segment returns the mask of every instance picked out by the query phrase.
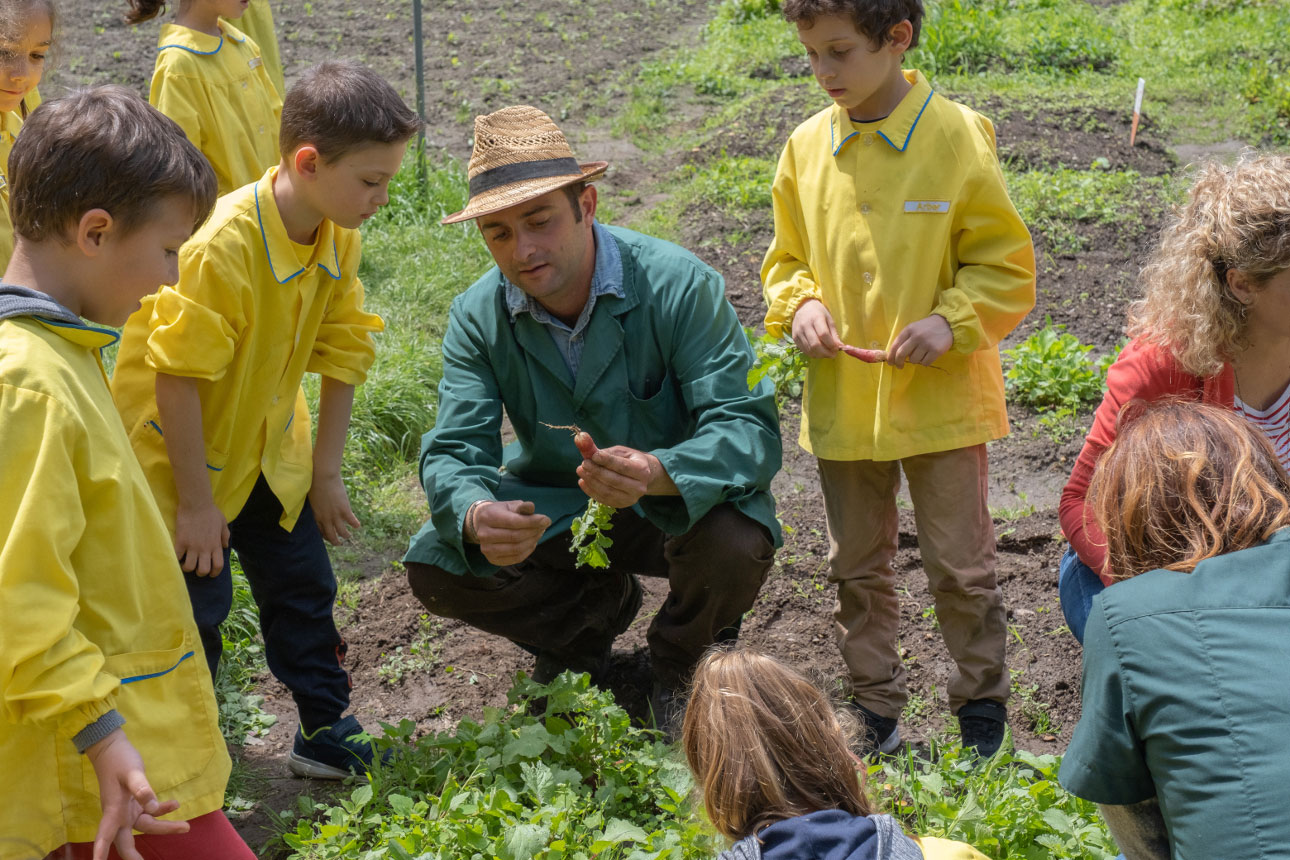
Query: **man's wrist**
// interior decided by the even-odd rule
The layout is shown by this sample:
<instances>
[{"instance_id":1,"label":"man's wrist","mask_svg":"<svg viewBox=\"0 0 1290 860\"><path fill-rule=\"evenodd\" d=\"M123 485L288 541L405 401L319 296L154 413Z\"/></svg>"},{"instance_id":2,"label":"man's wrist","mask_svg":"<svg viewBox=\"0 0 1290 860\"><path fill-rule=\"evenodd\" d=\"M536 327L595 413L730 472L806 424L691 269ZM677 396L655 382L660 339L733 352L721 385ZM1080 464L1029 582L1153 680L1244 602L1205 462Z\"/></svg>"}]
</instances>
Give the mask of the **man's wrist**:
<instances>
[{"instance_id":1,"label":"man's wrist","mask_svg":"<svg viewBox=\"0 0 1290 860\"><path fill-rule=\"evenodd\" d=\"M477 500L468 507L463 524L463 536L466 542L474 544L480 544L475 519L478 508L487 502L487 500Z\"/></svg>"}]
</instances>

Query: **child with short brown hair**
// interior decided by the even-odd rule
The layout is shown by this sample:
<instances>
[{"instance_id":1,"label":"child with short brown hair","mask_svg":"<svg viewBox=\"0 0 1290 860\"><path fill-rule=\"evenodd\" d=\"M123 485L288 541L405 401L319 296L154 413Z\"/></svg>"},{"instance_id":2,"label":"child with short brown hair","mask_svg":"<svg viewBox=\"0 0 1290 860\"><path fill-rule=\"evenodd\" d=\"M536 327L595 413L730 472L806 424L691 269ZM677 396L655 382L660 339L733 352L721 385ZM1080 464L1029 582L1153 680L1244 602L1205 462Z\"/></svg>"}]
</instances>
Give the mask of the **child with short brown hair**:
<instances>
[{"instance_id":1,"label":"child with short brown hair","mask_svg":"<svg viewBox=\"0 0 1290 860\"><path fill-rule=\"evenodd\" d=\"M357 525L340 472L355 386L363 382L376 356L371 336L385 327L381 318L364 310L359 225L388 202L388 184L401 166L407 142L420 127L420 119L377 74L352 61L327 61L307 71L287 94L281 160L257 181L221 198L211 218L182 249L179 282L149 297L126 325L111 388L138 456L172 534L213 676L223 646L219 628L232 606L229 548L236 550L258 605L268 667L291 691L301 719L288 765L296 775L338 779L371 766L373 750L349 709L350 681L342 663L347 648L332 618L337 585L324 542L342 543ZM306 372L321 376L316 442L301 383ZM349 79L355 86L330 86Z\"/></svg>"},{"instance_id":2,"label":"child with short brown hair","mask_svg":"<svg viewBox=\"0 0 1290 860\"><path fill-rule=\"evenodd\" d=\"M721 860L808 860L819 857L871 857L875 860L984 860L980 854L963 843L933 838L909 838L891 816L876 814L864 792L864 765L852 755L837 714L817 688L802 675L773 658L748 648L718 649L711 650L697 666L682 729L682 748L701 792L709 820L721 834L735 843Z\"/></svg>"},{"instance_id":3,"label":"child with short brown hair","mask_svg":"<svg viewBox=\"0 0 1290 860\"><path fill-rule=\"evenodd\" d=\"M215 204L215 179L208 163L175 124L122 87L84 89L34 112L10 157L16 248L0 285L0 696L0 770L12 784L0 809L1 860L46 856L106 858L113 845L122 857L137 858L136 845L150 857L254 860L221 811L231 763L218 724L217 705L169 535L111 400L99 352L118 338L107 326L120 326L146 293L177 278L178 249Z\"/></svg>"},{"instance_id":4,"label":"child with short brown hair","mask_svg":"<svg viewBox=\"0 0 1290 860\"><path fill-rule=\"evenodd\" d=\"M865 723L871 748L888 753L900 745L898 720L908 700L905 667L897 648L901 611L891 562L898 547L897 493L904 473L913 504L920 553L944 642L956 666L947 686L950 709L958 717L964 745L988 757L1004 740L1010 679L1006 664L1006 618L995 570L995 542L988 502L988 443L1009 433L998 344L1033 307L1035 263L1030 235L1007 194L990 120L935 93L921 72L901 69L904 52L918 43L922 0L788 0L783 15L795 25L818 82L835 103L798 126L783 149L772 189L775 236L762 264L768 334L789 335L808 360L799 443L817 457L828 528L830 579L838 585L836 638L850 674L850 702Z\"/></svg>"},{"instance_id":5,"label":"child with short brown hair","mask_svg":"<svg viewBox=\"0 0 1290 860\"><path fill-rule=\"evenodd\" d=\"M57 15L53 0L0 0L0 271L7 265L13 249L14 235L9 213L9 184L7 180L9 155L26 118L41 103L37 87L42 77L52 44Z\"/></svg>"}]
</instances>

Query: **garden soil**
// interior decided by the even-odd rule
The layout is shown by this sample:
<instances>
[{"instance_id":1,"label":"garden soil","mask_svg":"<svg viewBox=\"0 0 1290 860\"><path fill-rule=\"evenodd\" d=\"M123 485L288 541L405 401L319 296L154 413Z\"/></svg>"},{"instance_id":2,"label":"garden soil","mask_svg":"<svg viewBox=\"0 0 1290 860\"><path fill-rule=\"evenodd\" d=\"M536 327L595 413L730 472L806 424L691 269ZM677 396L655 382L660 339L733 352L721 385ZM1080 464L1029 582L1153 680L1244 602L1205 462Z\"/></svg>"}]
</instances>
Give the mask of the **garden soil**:
<instances>
[{"instance_id":1,"label":"garden soil","mask_svg":"<svg viewBox=\"0 0 1290 860\"><path fill-rule=\"evenodd\" d=\"M604 189L629 225L659 200L652 186L680 165L736 155L774 156L795 125L823 105L822 97L769 98L699 151L648 158L628 142L611 138L602 122L631 84L628 71L660 50L696 38L715 0L597 0L594 14L579 0L518 4L496 0L445 0L424 4L429 142L459 157L468 154L473 115L519 101L541 105L566 127L581 157L614 159L616 172ZM1013 435L990 446L991 489L998 540L998 572L1009 616L1008 664L1017 681L1009 716L1016 745L1037 752L1062 752L1078 719L1080 649L1064 626L1055 590L1062 548L1055 503L1081 443L1077 434L1060 443L1051 440L1032 414L1013 409ZM479 633L457 622L426 618L398 567L399 545L361 561L364 574L356 607L337 611L349 649L355 711L367 727L413 719L421 732L443 731L488 706L503 706L514 674L531 668L531 657L504 639ZM834 639L823 508L815 462L798 447L796 405L784 409L784 468L774 483L787 538L768 581L743 627L743 639L804 669L835 692L846 675ZM1079 225L1090 250L1075 256L1056 255L1039 240L1039 305L1005 347L1042 325L1047 316L1103 350L1119 341L1133 275L1160 224L1159 205L1145 204L1127 230ZM413 68L409 3L396 0L277 2L274 7L288 82L311 62L339 55L362 59L391 79L412 101ZM1147 118L1135 149L1127 146L1128 116L1085 109L1030 111L990 101L977 106L995 120L1001 157L1021 166L1086 168L1098 158L1154 176L1176 165ZM128 28L120 18L126 4L63 0L55 63L42 89L48 99L80 83L117 82L145 92L155 53L157 22ZM900 515L900 548L894 562L902 612L901 652L908 668L911 702L903 731L916 742L952 730L944 694L952 669L938 630L907 499ZM746 324L758 325L763 311L757 270L772 229L768 210L738 224L719 212L697 207L679 218L683 242L726 275L730 299ZM265 844L275 811L293 806L296 795L327 790L284 775L295 724L291 698L268 676L259 689L279 721L267 735L238 752L260 778L250 791L263 801L236 824L253 845ZM644 634L667 591L662 581L646 581L647 598L640 616L617 643L608 683L631 714L645 719L649 672ZM388 684L378 670L428 629L434 664ZM760 71L767 79L800 75L808 71L799 59ZM714 237L742 236L734 245Z\"/></svg>"}]
</instances>

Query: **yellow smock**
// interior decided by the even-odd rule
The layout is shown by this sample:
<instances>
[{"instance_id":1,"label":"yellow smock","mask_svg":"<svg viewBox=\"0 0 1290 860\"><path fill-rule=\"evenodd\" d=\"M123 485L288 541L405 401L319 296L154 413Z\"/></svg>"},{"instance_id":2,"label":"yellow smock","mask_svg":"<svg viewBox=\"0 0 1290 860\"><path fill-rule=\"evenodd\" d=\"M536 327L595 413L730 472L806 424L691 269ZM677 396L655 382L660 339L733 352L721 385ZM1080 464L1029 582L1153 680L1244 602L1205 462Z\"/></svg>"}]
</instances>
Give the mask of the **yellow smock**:
<instances>
[{"instance_id":1,"label":"yellow smock","mask_svg":"<svg viewBox=\"0 0 1290 860\"><path fill-rule=\"evenodd\" d=\"M268 0L250 0L249 7L237 21L237 26L259 47L264 66L278 91L280 96L285 97L285 83L278 41L276 35L273 16Z\"/></svg>"},{"instance_id":2,"label":"yellow smock","mask_svg":"<svg viewBox=\"0 0 1290 860\"><path fill-rule=\"evenodd\" d=\"M216 37L174 24L163 25L159 38L159 49L149 96L150 103L181 126L188 138L209 160L216 173L220 196L255 181L267 168L280 162L278 146L282 101L254 41L227 22L219 22L224 35Z\"/></svg>"},{"instance_id":3,"label":"yellow smock","mask_svg":"<svg viewBox=\"0 0 1290 860\"><path fill-rule=\"evenodd\" d=\"M362 384L375 356L371 334L385 328L381 318L363 310L363 287L356 275L360 258L360 233L323 220L312 246L295 245L286 232L272 190L276 166L256 182L220 199L211 217L181 249L179 282L148 297L126 323L112 381L112 392L134 448L169 527L174 528L177 497L155 398L155 372L199 380L207 464L215 503L230 522L242 508L261 472L283 507L282 527L292 529L303 507L312 480L312 438L309 413L300 383L306 371L353 385Z\"/></svg>"},{"instance_id":4,"label":"yellow smock","mask_svg":"<svg viewBox=\"0 0 1290 860\"><path fill-rule=\"evenodd\" d=\"M914 837L922 849L925 860L990 860L982 854L969 844L957 841L933 837Z\"/></svg>"},{"instance_id":5,"label":"yellow smock","mask_svg":"<svg viewBox=\"0 0 1290 860\"><path fill-rule=\"evenodd\" d=\"M126 720L124 731L143 759L151 785L159 797L179 800L181 810L169 817L187 820L221 808L231 763L218 727L214 693L172 543L115 410L99 360L99 349L116 340L112 331L19 317L0 321L0 645L0 770L11 785L0 813L0 860L31 860L67 842L92 842L101 816L96 779L88 759L76 751L72 737L114 707Z\"/></svg>"},{"instance_id":6,"label":"yellow smock","mask_svg":"<svg viewBox=\"0 0 1290 860\"><path fill-rule=\"evenodd\" d=\"M998 345L1034 305L1036 264L1030 235L1008 196L995 151L994 129L986 117L935 94L920 72L904 72L912 87L890 116L875 123L853 124L844 108L835 105L811 117L793 132L780 158L772 191L775 235L762 266L768 333L788 336L796 309L809 298L820 299L831 313L843 342L863 348L886 349L905 326L935 313L945 318L953 333L953 347L932 369L910 364L899 370L885 364L866 364L846 356L808 361L799 444L821 458L837 460L890 460L973 445L1004 436L1008 429Z\"/></svg>"},{"instance_id":7,"label":"yellow smock","mask_svg":"<svg viewBox=\"0 0 1290 860\"><path fill-rule=\"evenodd\" d=\"M37 89L33 89L22 99L25 110L0 112L0 275L4 272L12 255L14 244L14 232L9 210L8 160L26 116L41 104L41 98Z\"/></svg>"}]
</instances>

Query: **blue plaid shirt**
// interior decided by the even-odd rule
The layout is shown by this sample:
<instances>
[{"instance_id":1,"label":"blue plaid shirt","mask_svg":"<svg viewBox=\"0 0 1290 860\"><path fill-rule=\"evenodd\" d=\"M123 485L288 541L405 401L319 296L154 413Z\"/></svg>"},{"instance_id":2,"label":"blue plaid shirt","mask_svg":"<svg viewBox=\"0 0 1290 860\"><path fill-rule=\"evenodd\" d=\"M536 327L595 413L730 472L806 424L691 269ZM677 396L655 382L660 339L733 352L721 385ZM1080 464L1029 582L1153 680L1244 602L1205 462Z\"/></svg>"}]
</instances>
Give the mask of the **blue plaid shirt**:
<instances>
[{"instance_id":1,"label":"blue plaid shirt","mask_svg":"<svg viewBox=\"0 0 1290 860\"><path fill-rule=\"evenodd\" d=\"M572 375L576 378L580 364L584 342L583 333L590 320L598 297L607 293L621 298L625 297L621 258L617 244L612 235L598 222L593 222L596 256L589 297L574 326L570 327L549 313L542 305L504 277L506 303L513 322L520 313L527 312L549 332Z\"/></svg>"}]
</instances>

